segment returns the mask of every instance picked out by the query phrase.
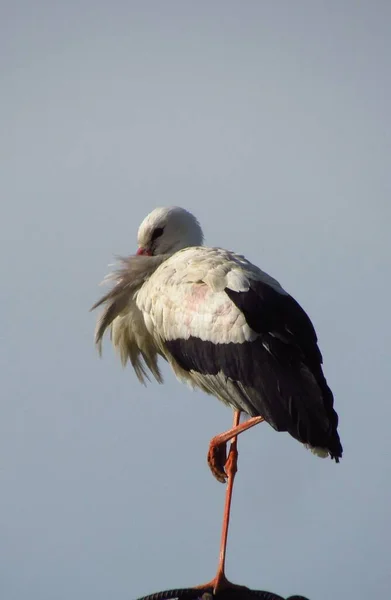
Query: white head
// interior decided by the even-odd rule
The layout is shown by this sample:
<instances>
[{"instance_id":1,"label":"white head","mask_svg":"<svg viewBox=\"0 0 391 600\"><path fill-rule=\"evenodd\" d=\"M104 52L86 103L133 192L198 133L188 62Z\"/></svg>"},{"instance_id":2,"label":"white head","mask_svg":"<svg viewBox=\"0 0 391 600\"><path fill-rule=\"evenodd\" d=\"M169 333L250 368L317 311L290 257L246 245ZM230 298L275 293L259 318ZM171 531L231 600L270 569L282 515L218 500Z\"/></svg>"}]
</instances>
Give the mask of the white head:
<instances>
[{"instance_id":1,"label":"white head","mask_svg":"<svg viewBox=\"0 0 391 600\"><path fill-rule=\"evenodd\" d=\"M167 254L171 255L180 250L192 246L200 246L203 242L203 234L200 225L195 217L191 213L180 207L161 207L154 210L144 219L139 228L138 233L138 254L157 255Z\"/></svg>"}]
</instances>

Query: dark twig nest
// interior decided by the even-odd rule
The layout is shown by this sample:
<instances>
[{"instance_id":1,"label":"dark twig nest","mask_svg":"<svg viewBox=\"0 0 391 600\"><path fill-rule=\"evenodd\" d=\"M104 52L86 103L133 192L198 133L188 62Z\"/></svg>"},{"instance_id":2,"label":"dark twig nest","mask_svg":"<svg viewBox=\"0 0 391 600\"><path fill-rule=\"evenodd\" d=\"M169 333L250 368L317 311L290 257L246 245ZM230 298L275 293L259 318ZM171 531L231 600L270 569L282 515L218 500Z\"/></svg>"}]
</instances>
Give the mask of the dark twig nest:
<instances>
[{"instance_id":1,"label":"dark twig nest","mask_svg":"<svg viewBox=\"0 0 391 600\"><path fill-rule=\"evenodd\" d=\"M270 592L258 590L242 589L229 588L218 593L215 597L211 588L185 588L162 591L137 599L140 600L212 600L217 597L220 600L253 600L256 598L260 600L286 600L280 596ZM285 599L287 600L308 600L306 597L295 595Z\"/></svg>"}]
</instances>

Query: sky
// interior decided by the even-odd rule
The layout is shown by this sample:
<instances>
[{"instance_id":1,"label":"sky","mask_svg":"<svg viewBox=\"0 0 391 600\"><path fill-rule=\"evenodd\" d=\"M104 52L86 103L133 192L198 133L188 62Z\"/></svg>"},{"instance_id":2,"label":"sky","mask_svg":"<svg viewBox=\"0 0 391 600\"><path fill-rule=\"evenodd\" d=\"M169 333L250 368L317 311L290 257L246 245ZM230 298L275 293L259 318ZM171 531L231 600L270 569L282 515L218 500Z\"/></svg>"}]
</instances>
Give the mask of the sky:
<instances>
[{"instance_id":1,"label":"sky","mask_svg":"<svg viewBox=\"0 0 391 600\"><path fill-rule=\"evenodd\" d=\"M278 279L309 313L317 330L329 384L334 392L345 455L340 464L316 458L293 439L262 424L241 436L226 571L232 581L287 596L297 593L314 600L385 598L390 589L389 544L391 522L390 441L390 273L391 39L389 33L391 6L387 1L358 2L351 0L203 1L17 1L2 4L0 23L0 195L1 416L0 431L0 596L6 600L130 600L158 590L201 584L215 575L225 488L212 478L205 460L210 437L230 428L232 413L212 397L188 389L163 365L165 384L141 386L130 368L123 370L108 341L101 361L92 344L96 315L87 312L103 291L98 287L115 255L135 253L138 224L156 206L176 204L193 211L203 226L207 244L236 250Z\"/></svg>"}]
</instances>

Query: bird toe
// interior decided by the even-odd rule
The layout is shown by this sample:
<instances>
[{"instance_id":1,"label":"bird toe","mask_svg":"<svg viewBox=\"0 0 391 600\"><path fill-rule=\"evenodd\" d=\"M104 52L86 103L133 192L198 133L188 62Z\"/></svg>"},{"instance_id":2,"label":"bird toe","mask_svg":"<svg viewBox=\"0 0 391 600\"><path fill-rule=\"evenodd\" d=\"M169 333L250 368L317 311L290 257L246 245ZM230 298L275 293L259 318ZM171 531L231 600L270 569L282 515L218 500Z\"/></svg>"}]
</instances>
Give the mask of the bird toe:
<instances>
[{"instance_id":1,"label":"bird toe","mask_svg":"<svg viewBox=\"0 0 391 600\"><path fill-rule=\"evenodd\" d=\"M209 449L207 458L209 467L213 475L218 481L222 483L226 483L227 477L224 467L227 460L226 443L218 444L218 445L211 443Z\"/></svg>"}]
</instances>

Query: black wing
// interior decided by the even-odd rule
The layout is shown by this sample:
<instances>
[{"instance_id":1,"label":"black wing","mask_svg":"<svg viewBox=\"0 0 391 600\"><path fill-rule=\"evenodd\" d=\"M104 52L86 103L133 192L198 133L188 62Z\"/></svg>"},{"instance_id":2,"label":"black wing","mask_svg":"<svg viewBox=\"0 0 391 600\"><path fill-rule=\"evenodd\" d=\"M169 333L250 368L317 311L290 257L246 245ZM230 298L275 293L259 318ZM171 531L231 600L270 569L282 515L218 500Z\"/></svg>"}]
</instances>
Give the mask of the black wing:
<instances>
[{"instance_id":1,"label":"black wing","mask_svg":"<svg viewBox=\"0 0 391 600\"><path fill-rule=\"evenodd\" d=\"M254 379L258 382L257 388L261 391L258 408L261 415L264 410L267 419L277 430L287 430L296 439L313 447L325 448L336 461L342 456L342 448L337 431L338 417L333 407L334 402L333 395L325 379L322 368L322 356L318 346L316 333L309 317L291 295L281 293L264 282L252 282L252 286L247 292L236 292L226 287L225 292L241 311L252 330L260 335L254 343L257 347L259 370Z\"/></svg>"},{"instance_id":2,"label":"black wing","mask_svg":"<svg viewBox=\"0 0 391 600\"><path fill-rule=\"evenodd\" d=\"M322 372L322 357L317 344L317 337L311 321L299 304L291 296L279 292L265 282L251 282L252 287L248 291L238 292L226 288L225 293L243 314L250 328L258 334L256 339L240 342L220 343L216 340L202 340L195 336L166 340L165 344L168 351L184 370L197 375L197 384L201 381L203 388L230 404L236 409L242 410L251 416L262 415L277 431L288 431L294 438L312 447L326 450L337 462L342 453L342 449L337 431L338 417L333 408L333 395Z\"/></svg>"}]
</instances>

